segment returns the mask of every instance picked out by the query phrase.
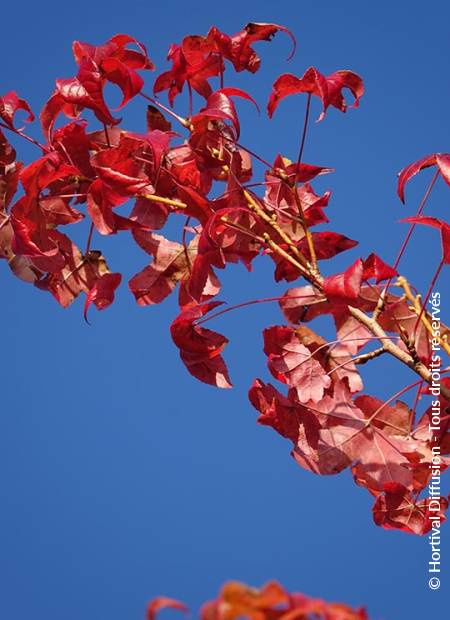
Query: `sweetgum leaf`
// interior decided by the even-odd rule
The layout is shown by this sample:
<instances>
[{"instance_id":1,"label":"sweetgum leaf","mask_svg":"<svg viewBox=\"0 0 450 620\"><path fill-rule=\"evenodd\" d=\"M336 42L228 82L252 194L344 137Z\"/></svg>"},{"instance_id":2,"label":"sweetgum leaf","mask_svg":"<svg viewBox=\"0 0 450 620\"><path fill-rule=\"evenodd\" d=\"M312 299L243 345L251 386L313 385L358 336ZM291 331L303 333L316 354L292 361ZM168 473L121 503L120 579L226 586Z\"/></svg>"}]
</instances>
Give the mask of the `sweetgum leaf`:
<instances>
[{"instance_id":1,"label":"sweetgum leaf","mask_svg":"<svg viewBox=\"0 0 450 620\"><path fill-rule=\"evenodd\" d=\"M450 154L433 153L418 160L407 166L399 173L398 178L397 193L401 201L405 204L405 187L408 181L422 170L430 167L436 165L442 177L447 184L450 185Z\"/></svg>"},{"instance_id":2,"label":"sweetgum leaf","mask_svg":"<svg viewBox=\"0 0 450 620\"><path fill-rule=\"evenodd\" d=\"M331 384L331 380L320 363L301 342L295 331L289 327L275 326L264 330L264 350L268 358L269 369L276 378L285 383L294 391L299 402L306 403L310 401L316 403L322 399L325 391Z\"/></svg>"},{"instance_id":3,"label":"sweetgum leaf","mask_svg":"<svg viewBox=\"0 0 450 620\"><path fill-rule=\"evenodd\" d=\"M327 277L323 283L323 289L328 298L341 298L351 300L356 300L358 297L360 292L363 275L363 262L359 258L355 263L342 273Z\"/></svg>"},{"instance_id":4,"label":"sweetgum leaf","mask_svg":"<svg viewBox=\"0 0 450 620\"><path fill-rule=\"evenodd\" d=\"M95 282L93 286L89 291L86 297L84 308L84 318L86 322L88 322L87 317L88 310L91 304L94 303L98 310L102 310L110 306L113 302L116 288L120 285L122 277L120 273L106 273L98 278Z\"/></svg>"},{"instance_id":5,"label":"sweetgum leaf","mask_svg":"<svg viewBox=\"0 0 450 620\"><path fill-rule=\"evenodd\" d=\"M194 323L223 302L210 302L205 304L193 306L181 312L171 325L171 333L173 341L179 349L181 359L191 374L202 382L222 388L231 388L231 383L226 366L221 353L229 340L222 335Z\"/></svg>"},{"instance_id":6,"label":"sweetgum leaf","mask_svg":"<svg viewBox=\"0 0 450 620\"><path fill-rule=\"evenodd\" d=\"M160 303L174 290L178 282L190 276L190 266L194 259L197 249L198 239L194 239L186 248L181 244L170 241L159 235L141 232L135 232L135 239L146 251L154 257L153 262L131 278L128 285L138 304L142 306Z\"/></svg>"},{"instance_id":7,"label":"sweetgum leaf","mask_svg":"<svg viewBox=\"0 0 450 620\"><path fill-rule=\"evenodd\" d=\"M310 67L300 79L292 74L283 74L274 82L268 104L268 113L271 118L280 102L288 96L301 93L307 93L321 98L323 108L318 120L322 120L325 116L327 110L330 105L344 112L350 107L355 108L359 106L359 102L364 93L364 87L362 79L354 72L343 70L335 72L326 77L314 67ZM342 94L344 88L349 89L354 97L354 102L349 107Z\"/></svg>"},{"instance_id":8,"label":"sweetgum leaf","mask_svg":"<svg viewBox=\"0 0 450 620\"><path fill-rule=\"evenodd\" d=\"M29 123L33 121L35 117L27 101L18 97L14 91L11 91L0 97L0 118L9 128L14 128L14 117L19 110L25 111L28 115L24 120Z\"/></svg>"}]
</instances>

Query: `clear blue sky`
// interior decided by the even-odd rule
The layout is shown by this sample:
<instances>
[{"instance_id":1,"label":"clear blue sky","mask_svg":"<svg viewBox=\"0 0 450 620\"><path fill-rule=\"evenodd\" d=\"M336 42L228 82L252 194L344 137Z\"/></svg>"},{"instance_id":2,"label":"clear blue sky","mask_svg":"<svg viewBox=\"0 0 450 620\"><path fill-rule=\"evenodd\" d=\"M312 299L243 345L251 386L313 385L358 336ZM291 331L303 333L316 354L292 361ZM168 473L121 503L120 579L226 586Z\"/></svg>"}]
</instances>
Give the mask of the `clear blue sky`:
<instances>
[{"instance_id":1,"label":"clear blue sky","mask_svg":"<svg viewBox=\"0 0 450 620\"><path fill-rule=\"evenodd\" d=\"M257 585L274 577L293 590L367 606L372 618L390 620L433 616L444 610L445 591L428 592L426 567L429 551L426 539L381 530L372 525L369 494L354 485L349 472L330 478L314 476L298 468L289 456L289 443L255 423L256 415L245 394L254 376L266 377L260 330L282 320L277 307L250 308L216 323L232 340L227 356L236 389L222 392L198 383L186 373L169 338L168 325L176 311L174 300L155 308L138 308L123 286L113 307L101 314L93 310L91 328L83 322L80 302L65 312L49 296L12 278L3 262L0 266L2 345L2 391L0 421L0 617L10 620L129 620L142 617L146 601L161 592L182 599L195 609L231 577ZM2 8L0 93L14 88L38 110L52 88L54 78L74 75L70 46L73 38L98 43L121 31L144 41L159 68L163 68L167 46L189 33L204 33L212 23L232 33L249 21L277 22L289 26L298 37L298 54L287 67L288 39L279 34L272 45L259 45L264 64L260 76L243 81L254 96L265 99L274 76L287 70L299 74L312 63L323 71L351 68L364 76L367 90L360 109L343 116L333 109L323 123L312 128L304 155L308 162L337 168L316 187L334 189L330 209L334 229L361 241L360 249L347 254L341 265L374 249L387 260L394 258L405 226L394 222L413 213L429 176L427 172L408 186L408 207L402 207L395 195L396 172L410 161L432 151L449 151L450 56L448 3L440 0L427 7L421 2L294 1L285 3L254 0L145 2L136 0L100 2L81 0L77 2L6 3ZM282 104L273 122L258 118L246 103L241 105L245 142L270 158L278 151L295 158L304 102L295 98ZM232 268L224 279L226 298L234 302L275 292L269 266L261 259L250 277L240 268ZM440 251L434 231L419 231L403 266L419 285L427 284ZM143 266L147 258L121 236L94 242L110 259L111 266L129 276ZM390 396L407 376L395 366L378 365L366 385L370 394ZM438 185L428 213L448 215L449 190ZM142 127L139 105L130 107L131 125ZM449 573L450 537L447 526L443 552ZM448 271L439 286L449 308ZM32 157L34 151L21 144L24 159Z\"/></svg>"}]
</instances>

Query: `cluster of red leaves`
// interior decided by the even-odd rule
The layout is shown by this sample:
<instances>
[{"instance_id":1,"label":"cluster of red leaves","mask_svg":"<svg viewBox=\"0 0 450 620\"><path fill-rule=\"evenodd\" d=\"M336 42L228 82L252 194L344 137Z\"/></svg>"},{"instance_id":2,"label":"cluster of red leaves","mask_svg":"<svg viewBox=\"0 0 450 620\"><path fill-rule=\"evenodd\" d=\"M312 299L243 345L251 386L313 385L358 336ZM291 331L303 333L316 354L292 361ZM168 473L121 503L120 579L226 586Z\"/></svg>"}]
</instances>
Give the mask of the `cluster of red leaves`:
<instances>
[{"instance_id":1,"label":"cluster of red leaves","mask_svg":"<svg viewBox=\"0 0 450 620\"><path fill-rule=\"evenodd\" d=\"M205 603L199 613L200 620L237 620L242 617L251 620L316 620L369 620L364 608L354 609L342 603L330 603L298 593L290 593L277 582L272 581L257 589L238 582L228 582L222 588L217 599ZM165 608L171 608L184 612L188 611L187 607L177 600L166 597L158 597L149 603L147 610L147 620L155 620L158 612Z\"/></svg>"},{"instance_id":2,"label":"cluster of red leaves","mask_svg":"<svg viewBox=\"0 0 450 620\"><path fill-rule=\"evenodd\" d=\"M357 260L345 270L322 278L319 265L358 244L339 232L315 229L329 221L325 212L331 193L316 194L311 182L332 169L289 159L280 154L266 167L261 194L253 192L253 164L256 156L239 143L240 127L235 98L256 102L246 91L223 85L226 67L255 74L261 64L253 44L269 40L280 30L293 37L286 28L273 24L249 24L232 37L212 27L206 36L189 36L169 50L170 69L156 77L154 95L166 91L171 105L187 84L189 115L183 118L143 92L144 82L140 72L154 68L143 44L128 35L116 35L100 47L75 41L73 50L78 69L76 77L56 80L56 88L39 115L46 144L40 144L14 125L16 113L26 113L26 123L34 122L29 104L12 92L0 97L0 127L27 139L41 149L41 156L26 167L16 160L16 152L0 128L0 258L5 258L14 274L53 295L64 308L85 293L84 317L92 303L100 310L110 306L123 276L111 272L101 252L90 249L93 235L129 234L152 261L129 280L129 288L140 306L162 303L179 285L179 314L171 325L171 336L188 371L202 382L224 388L232 385L223 355L228 339L202 325L221 302L212 300L222 289L216 271L239 261L250 271L255 258L263 255L273 262L275 281L293 282L303 277L307 282L286 292L280 304L288 325L268 328L263 335L270 372L289 388L286 396L257 379L250 391L250 399L260 413L259 422L269 425L294 443L293 455L300 465L318 474L333 474L350 467L356 482L376 497L374 515L377 525L423 534L431 526L425 502L417 498L430 479L431 446L425 431L429 410L415 423L415 413L399 402L392 405L360 393L363 386L358 364L364 360L363 348L372 343L374 335L355 318L354 311L378 312L378 324L403 351L414 354L418 363L429 364L431 352L427 329L405 297L390 292L390 284L398 272L375 254ZM285 73L275 81L267 104L270 117L285 96L304 93L322 100L322 119L330 106L346 112L345 88L353 94L355 108L364 92L362 78L350 71L337 71L327 76L310 67L301 78ZM107 83L120 88L122 109L136 95L149 101L142 133L122 129L104 99ZM399 196L403 201L405 183L422 169L431 166L450 184L450 155L434 154L407 167L399 177ZM419 214L407 221L440 229L444 263L450 262L450 227L446 222ZM330 315L336 324L337 340L330 344L303 324L321 315ZM182 237L178 243L159 233L170 219L184 217ZM86 247L80 250L64 231L88 221ZM86 111L102 125L92 129L82 114ZM448 445L446 425L440 441L443 456ZM201 99L200 109L193 111L193 90ZM184 137L172 130L173 118ZM443 412L450 403L442 399ZM128 213L119 212L131 203Z\"/></svg>"},{"instance_id":3,"label":"cluster of red leaves","mask_svg":"<svg viewBox=\"0 0 450 620\"><path fill-rule=\"evenodd\" d=\"M420 492L428 485L431 475L432 449L438 443L429 434L432 412L431 405L419 420L415 422L412 410L400 400L390 404L368 395L354 395L362 389L361 378L352 359L352 353L359 349L367 334L340 314L333 315L341 339L334 345L330 345L306 326L292 327L276 326L265 330L264 339L269 369L275 378L288 385L288 395L282 394L273 386L256 379L249 393L250 401L260 413L259 422L271 427L293 443L292 455L300 466L316 474L331 475L350 467L356 484L364 487L376 498L373 511L375 523L389 529L393 528L416 534L423 534L430 530L433 520L441 520L449 502L444 498L440 499L440 513L430 511L427 501L418 499ZM292 298L297 312L300 294L307 295L311 292L304 287L291 290L281 304L288 317L292 311ZM440 447L442 455L449 454L450 416L447 412L441 421ZM445 412L450 403L441 398L441 410ZM309 311L313 307L307 303L303 306ZM382 320L392 320L386 315Z\"/></svg>"}]
</instances>

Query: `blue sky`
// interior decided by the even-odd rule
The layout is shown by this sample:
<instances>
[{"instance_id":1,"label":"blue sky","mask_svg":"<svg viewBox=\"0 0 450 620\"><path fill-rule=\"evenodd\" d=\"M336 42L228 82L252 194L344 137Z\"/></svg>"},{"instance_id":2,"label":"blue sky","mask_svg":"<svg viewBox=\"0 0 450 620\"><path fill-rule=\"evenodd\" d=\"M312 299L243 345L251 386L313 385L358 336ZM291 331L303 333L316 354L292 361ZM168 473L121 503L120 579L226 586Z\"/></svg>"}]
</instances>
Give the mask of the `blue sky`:
<instances>
[{"instance_id":1,"label":"blue sky","mask_svg":"<svg viewBox=\"0 0 450 620\"><path fill-rule=\"evenodd\" d=\"M246 390L255 376L267 377L260 330L283 321L275 304L249 308L214 323L231 341L227 354L235 389L221 392L197 382L186 373L169 338L168 326L176 312L175 298L156 308L138 308L123 286L113 307L101 314L93 310L91 328L83 322L80 302L65 312L49 296L12 278L5 264L0 264L2 347L2 404L0 416L0 616L9 620L141 619L147 599L162 593L182 599L194 610L229 578L258 585L274 577L293 590L368 607L372 618L390 620L428 616L444 611L445 589L431 593L427 586L428 540L379 529L372 525L369 494L354 485L348 472L336 477L317 477L298 468L289 456L289 443L255 423L256 413L247 401ZM273 43L258 46L263 62L259 77L239 79L257 99L265 101L274 77L287 70L299 74L312 63L325 73L346 67L363 75L367 91L359 110L342 115L333 109L323 123L312 126L304 154L307 162L337 169L315 187L334 190L329 212L333 229L360 240L360 247L342 258L341 266L374 250L389 262L396 254L406 226L395 222L413 213L430 175L425 172L407 187L408 206L401 206L395 194L396 172L406 164L429 152L449 150L447 125L450 90L448 23L450 12L447 2L437 0L428 11L420 1L401 3L228 1L224 3L201 2L81 1L74 3L44 2L25 5L9 3L2 8L0 93L14 89L38 110L51 92L54 79L75 74L70 44L75 39L98 43L121 31L144 41L161 71L168 45L191 33L205 33L211 24L232 33L249 21L276 22L289 26L298 37L298 53L288 67L289 40L280 33ZM278 152L294 158L305 104L300 97L282 103L272 123L242 103L243 142L270 159ZM270 266L260 259L252 276L233 266L223 278L225 298L234 303L284 289L273 284ZM404 262L404 270L421 288L427 284L440 254L436 231L415 232L413 245ZM93 242L106 253L112 268L130 276L146 263L146 256L120 236ZM369 394L391 396L409 375L394 364L377 364L366 383ZM439 182L428 212L448 217L449 191ZM143 108L132 103L128 118L133 128L143 128ZM448 306L448 272L438 286ZM35 155L31 146L20 145L24 160ZM450 559L447 526L442 556Z\"/></svg>"}]
</instances>

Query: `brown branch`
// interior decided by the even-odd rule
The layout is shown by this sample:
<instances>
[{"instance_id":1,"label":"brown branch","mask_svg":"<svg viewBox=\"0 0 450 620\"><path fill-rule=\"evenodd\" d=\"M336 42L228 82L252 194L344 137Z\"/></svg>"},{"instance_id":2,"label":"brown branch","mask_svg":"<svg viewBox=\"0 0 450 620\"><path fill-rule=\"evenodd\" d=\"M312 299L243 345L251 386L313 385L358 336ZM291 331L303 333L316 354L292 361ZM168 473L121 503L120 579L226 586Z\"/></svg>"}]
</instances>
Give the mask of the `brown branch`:
<instances>
[{"instance_id":1,"label":"brown branch","mask_svg":"<svg viewBox=\"0 0 450 620\"><path fill-rule=\"evenodd\" d=\"M383 340L383 348L389 353L411 369L429 384L432 384L431 371L420 361L415 359L407 352L403 350L392 342L388 340ZM383 339L386 338L386 333L377 321L367 315L359 309L348 305L349 313L366 327L373 335ZM446 399L450 400L450 389L441 384L440 389L442 394Z\"/></svg>"},{"instance_id":2,"label":"brown branch","mask_svg":"<svg viewBox=\"0 0 450 620\"><path fill-rule=\"evenodd\" d=\"M10 220L10 216L3 213L0 215L4 217L0 224L0 230L7 224L8 224Z\"/></svg>"},{"instance_id":3,"label":"brown branch","mask_svg":"<svg viewBox=\"0 0 450 620\"><path fill-rule=\"evenodd\" d=\"M412 305L412 309L417 315L430 335L435 338L434 331L432 326L428 319L427 314L422 307L420 295L414 295L407 280L404 276L399 276L396 284L403 289L408 300ZM450 344L439 335L438 339L445 352L450 355Z\"/></svg>"},{"instance_id":4,"label":"brown branch","mask_svg":"<svg viewBox=\"0 0 450 620\"><path fill-rule=\"evenodd\" d=\"M361 365L366 363L371 360L374 359L387 352L384 346L380 347L367 353L360 355L356 357L351 360L356 364Z\"/></svg>"},{"instance_id":5,"label":"brown branch","mask_svg":"<svg viewBox=\"0 0 450 620\"><path fill-rule=\"evenodd\" d=\"M272 216L268 215L247 190L244 190L244 197L246 198L249 208L253 211L276 232L287 245L295 255L303 269L309 270L310 267L305 257L298 249L291 239L280 227L276 219L276 215Z\"/></svg>"},{"instance_id":6,"label":"brown branch","mask_svg":"<svg viewBox=\"0 0 450 620\"><path fill-rule=\"evenodd\" d=\"M358 308L348 305L348 312L363 325L376 337L382 342L382 349L407 366L417 374L428 384L432 383L431 371L417 356L417 354L405 351L391 341L377 320L384 304L384 294L382 294L373 313L373 317L368 315ZM295 258L278 245L267 232L262 236L269 247L298 269L302 276L322 290L323 278L312 266L294 244L292 240L281 228L274 217L269 216L248 191L242 188L249 207L254 212L277 233L295 255ZM440 392L446 399L450 400L450 389L441 384ZM223 166L224 170L229 171L228 166ZM382 355L380 350L376 355Z\"/></svg>"},{"instance_id":7,"label":"brown branch","mask_svg":"<svg viewBox=\"0 0 450 620\"><path fill-rule=\"evenodd\" d=\"M296 184L293 188L293 193L294 197L300 216L302 226L305 233L307 243L311 259L311 271L316 275L319 273L318 268L317 257L311 232L306 222L306 219L297 190Z\"/></svg>"},{"instance_id":8,"label":"brown branch","mask_svg":"<svg viewBox=\"0 0 450 620\"><path fill-rule=\"evenodd\" d=\"M280 246L275 242L271 238L267 232L263 234L264 240L271 249L283 258L289 262L300 271L303 276L309 281L313 281L311 275L304 266L300 263Z\"/></svg>"}]
</instances>

